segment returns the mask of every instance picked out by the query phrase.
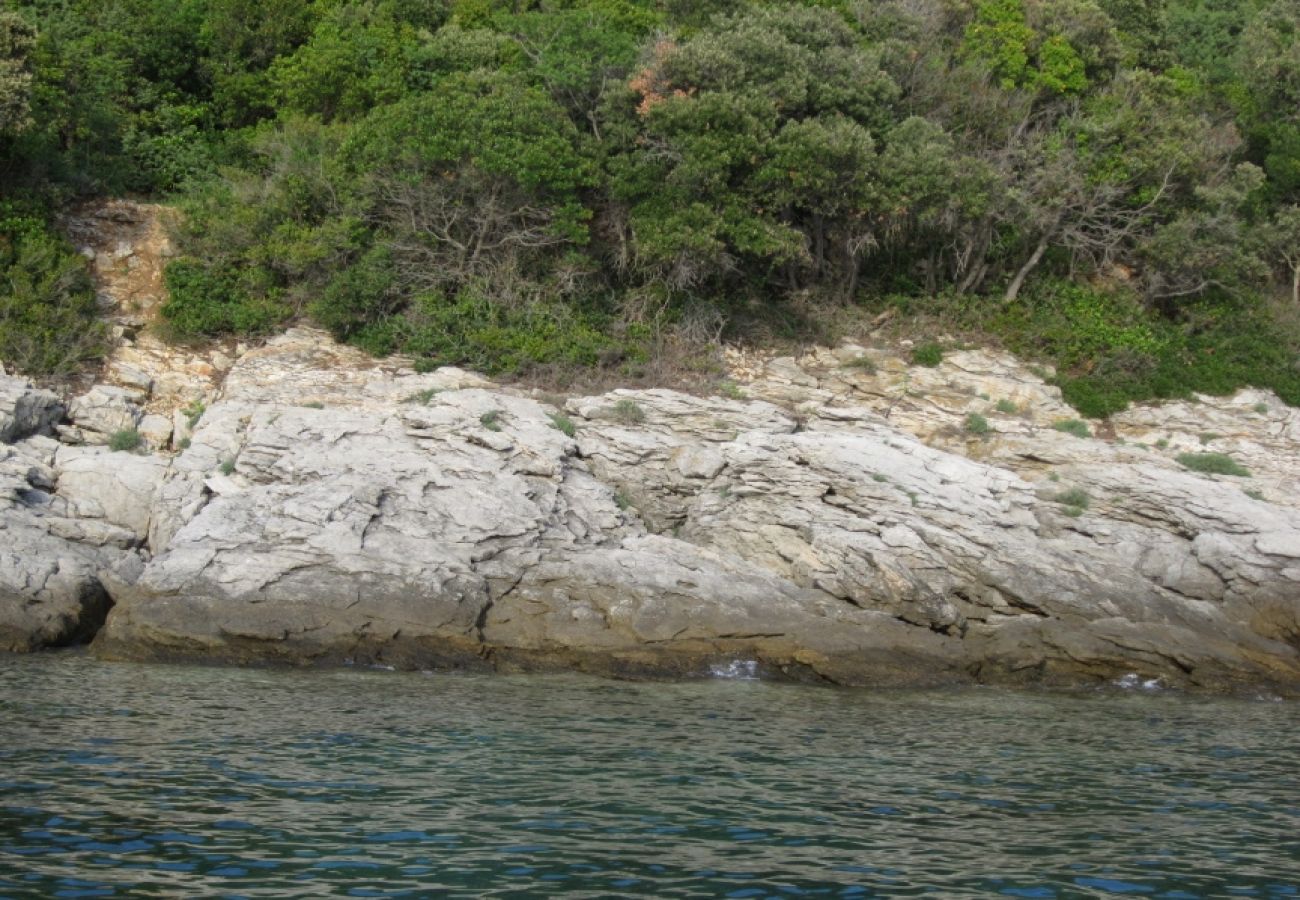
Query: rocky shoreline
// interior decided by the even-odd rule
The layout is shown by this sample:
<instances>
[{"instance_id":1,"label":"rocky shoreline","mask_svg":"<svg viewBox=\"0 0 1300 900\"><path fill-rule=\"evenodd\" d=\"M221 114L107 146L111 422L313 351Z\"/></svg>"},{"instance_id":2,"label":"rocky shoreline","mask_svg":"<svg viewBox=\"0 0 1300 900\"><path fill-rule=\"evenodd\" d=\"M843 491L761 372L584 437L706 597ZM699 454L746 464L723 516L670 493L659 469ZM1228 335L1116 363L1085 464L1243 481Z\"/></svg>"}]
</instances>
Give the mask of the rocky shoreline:
<instances>
[{"instance_id":1,"label":"rocky shoreline","mask_svg":"<svg viewBox=\"0 0 1300 900\"><path fill-rule=\"evenodd\" d=\"M87 641L101 658L535 671L577 670L626 677L683 677L750 660L761 675L856 685L928 685L966 682L1080 684L1135 675L1171 686L1219 689L1253 686L1300 694L1300 414L1262 392L1136 409L1112 419L1103 437L1058 430L1073 415L1043 378L1006 356L976 351L953 352L935 369L911 365L895 352L851 346L783 359L731 359L737 386L724 398L628 389L555 403L451 368L421 375L333 344L323 333L298 328L255 349L241 348L201 396L154 395L149 372L135 384L98 385L69 400L6 376L0 386L0 650L26 651ZM1207 449L1232 453L1253 478L1190 472L1175 456ZM135 453L109 449L113 435L136 428L146 445Z\"/></svg>"}]
</instances>

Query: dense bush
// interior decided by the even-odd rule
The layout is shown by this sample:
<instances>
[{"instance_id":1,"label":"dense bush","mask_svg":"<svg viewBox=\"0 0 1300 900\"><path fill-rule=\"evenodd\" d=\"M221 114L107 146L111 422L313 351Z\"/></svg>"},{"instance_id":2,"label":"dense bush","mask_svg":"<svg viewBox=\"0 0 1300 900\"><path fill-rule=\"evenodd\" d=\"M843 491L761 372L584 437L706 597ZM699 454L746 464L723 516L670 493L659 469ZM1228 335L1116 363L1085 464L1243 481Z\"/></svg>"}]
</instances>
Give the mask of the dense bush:
<instances>
[{"instance_id":1,"label":"dense bush","mask_svg":"<svg viewBox=\"0 0 1300 900\"><path fill-rule=\"evenodd\" d=\"M499 372L542 366L635 365L663 349L733 333L818 335L835 310L892 295L1056 364L1064 396L1085 413L1104 416L1136 398L1259 384L1300 400L1300 326L1272 298L1300 298L1300 81L1294 51L1298 21L1294 0L959 0L945 3L579 0L413 2L392 0L12 0L0 26L0 190L61 201L88 192L139 191L175 197L184 212L165 316L177 337L265 333L304 315L373 353L409 352L424 366L451 361ZM19 272L25 307L71 308L56 251L9 239L5 267Z\"/></svg>"},{"instance_id":2,"label":"dense bush","mask_svg":"<svg viewBox=\"0 0 1300 900\"><path fill-rule=\"evenodd\" d=\"M47 231L41 218L17 213L13 204L0 204L0 336L0 360L22 372L37 376L58 377L68 375L85 363L100 356L105 348L105 326L96 319L96 303L85 261L63 239Z\"/></svg>"}]
</instances>

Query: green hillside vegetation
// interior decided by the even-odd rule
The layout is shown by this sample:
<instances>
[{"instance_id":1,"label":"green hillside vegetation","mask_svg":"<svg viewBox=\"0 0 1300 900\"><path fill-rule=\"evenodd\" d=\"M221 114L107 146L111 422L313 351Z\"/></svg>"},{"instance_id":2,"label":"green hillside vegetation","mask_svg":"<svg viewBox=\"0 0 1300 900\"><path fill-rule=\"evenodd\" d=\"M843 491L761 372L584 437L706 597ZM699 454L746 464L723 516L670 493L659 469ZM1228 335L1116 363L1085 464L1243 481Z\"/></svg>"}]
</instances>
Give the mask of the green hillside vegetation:
<instances>
[{"instance_id":1,"label":"green hillside vegetation","mask_svg":"<svg viewBox=\"0 0 1300 900\"><path fill-rule=\"evenodd\" d=\"M95 314L75 255L52 224L63 204L93 194L160 196L184 210L165 317L176 338L268 334L303 316L375 354L410 353L425 367L454 363L502 374L596 366L630 375L667 356L690 366L719 338L825 337L854 314L899 308L904 328L934 321L1055 363L1066 397L1086 414L1105 415L1135 399L1263 385L1300 404L1300 7L1292 0L812 0L802 3L659 0L362 0L6 0L0 19L0 356L35 374L60 374L94 356L102 337L90 327L76 353L54 353L47 337Z\"/></svg>"}]
</instances>

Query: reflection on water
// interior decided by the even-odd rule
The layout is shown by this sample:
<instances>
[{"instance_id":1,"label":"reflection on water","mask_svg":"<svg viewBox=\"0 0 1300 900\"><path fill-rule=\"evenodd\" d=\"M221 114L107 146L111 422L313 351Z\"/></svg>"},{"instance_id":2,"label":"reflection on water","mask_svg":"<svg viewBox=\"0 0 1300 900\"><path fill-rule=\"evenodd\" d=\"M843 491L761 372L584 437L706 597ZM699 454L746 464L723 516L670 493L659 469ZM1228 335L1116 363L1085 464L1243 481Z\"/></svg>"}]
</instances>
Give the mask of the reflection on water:
<instances>
[{"instance_id":1,"label":"reflection on water","mask_svg":"<svg viewBox=\"0 0 1300 900\"><path fill-rule=\"evenodd\" d=\"M0 658L0 897L193 896L257 897L486 895L661 896L1006 896L1300 897L1300 717L1294 703L1190 698L1166 692L1122 691L1069 695L978 690L882 693L772 685L740 678L672 685L619 683L572 677L466 677L351 671L305 673L105 664L63 655Z\"/></svg>"}]
</instances>

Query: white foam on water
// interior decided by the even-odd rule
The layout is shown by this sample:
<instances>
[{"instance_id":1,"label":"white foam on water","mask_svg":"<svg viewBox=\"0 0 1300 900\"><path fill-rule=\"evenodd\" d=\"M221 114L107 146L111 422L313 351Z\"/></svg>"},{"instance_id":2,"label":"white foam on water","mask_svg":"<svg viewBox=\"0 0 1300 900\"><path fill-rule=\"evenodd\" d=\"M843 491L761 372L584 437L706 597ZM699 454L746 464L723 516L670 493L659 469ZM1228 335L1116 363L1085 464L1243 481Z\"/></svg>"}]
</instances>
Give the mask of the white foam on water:
<instances>
[{"instance_id":1,"label":"white foam on water","mask_svg":"<svg viewBox=\"0 0 1300 900\"><path fill-rule=\"evenodd\" d=\"M1140 689L1150 691L1163 690L1164 686L1159 678L1142 679L1137 673L1129 673L1113 682L1116 686L1125 689Z\"/></svg>"},{"instance_id":2,"label":"white foam on water","mask_svg":"<svg viewBox=\"0 0 1300 900\"><path fill-rule=\"evenodd\" d=\"M713 677L722 679L743 680L758 680L758 663L754 660L733 660L726 663L713 664L710 668L710 672Z\"/></svg>"}]
</instances>

